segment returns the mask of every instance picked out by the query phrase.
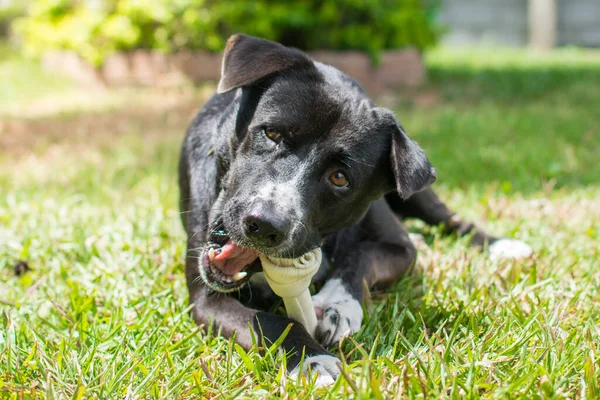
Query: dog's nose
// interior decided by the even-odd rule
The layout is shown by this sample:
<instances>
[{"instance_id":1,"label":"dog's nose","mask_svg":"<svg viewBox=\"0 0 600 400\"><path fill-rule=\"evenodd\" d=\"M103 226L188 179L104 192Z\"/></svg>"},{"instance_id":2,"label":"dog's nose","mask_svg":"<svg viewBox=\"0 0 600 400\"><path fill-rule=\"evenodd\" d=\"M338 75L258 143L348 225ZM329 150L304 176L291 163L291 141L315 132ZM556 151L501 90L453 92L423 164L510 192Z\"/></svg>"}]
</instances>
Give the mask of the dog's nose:
<instances>
[{"instance_id":1,"label":"dog's nose","mask_svg":"<svg viewBox=\"0 0 600 400\"><path fill-rule=\"evenodd\" d=\"M252 213L243 218L244 229L246 236L254 243L261 246L272 247L276 246L282 243L287 233L288 225L285 220L272 215L268 215L256 213Z\"/></svg>"}]
</instances>

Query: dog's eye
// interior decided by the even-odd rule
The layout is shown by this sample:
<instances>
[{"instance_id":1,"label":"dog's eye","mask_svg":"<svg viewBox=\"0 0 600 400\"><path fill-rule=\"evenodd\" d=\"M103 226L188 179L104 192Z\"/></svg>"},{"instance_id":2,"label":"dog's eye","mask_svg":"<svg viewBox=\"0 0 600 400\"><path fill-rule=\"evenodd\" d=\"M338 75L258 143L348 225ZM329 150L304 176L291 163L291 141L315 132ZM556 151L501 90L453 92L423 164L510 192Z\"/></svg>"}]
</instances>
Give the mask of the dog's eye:
<instances>
[{"instance_id":1,"label":"dog's eye","mask_svg":"<svg viewBox=\"0 0 600 400\"><path fill-rule=\"evenodd\" d=\"M274 130L270 129L263 129L263 133L271 140L276 143L278 143L280 142L282 138L280 133Z\"/></svg>"},{"instance_id":2,"label":"dog's eye","mask_svg":"<svg viewBox=\"0 0 600 400\"><path fill-rule=\"evenodd\" d=\"M339 171L334 171L329 177L330 182L335 186L340 188L349 186L349 181L347 177L343 172Z\"/></svg>"}]
</instances>

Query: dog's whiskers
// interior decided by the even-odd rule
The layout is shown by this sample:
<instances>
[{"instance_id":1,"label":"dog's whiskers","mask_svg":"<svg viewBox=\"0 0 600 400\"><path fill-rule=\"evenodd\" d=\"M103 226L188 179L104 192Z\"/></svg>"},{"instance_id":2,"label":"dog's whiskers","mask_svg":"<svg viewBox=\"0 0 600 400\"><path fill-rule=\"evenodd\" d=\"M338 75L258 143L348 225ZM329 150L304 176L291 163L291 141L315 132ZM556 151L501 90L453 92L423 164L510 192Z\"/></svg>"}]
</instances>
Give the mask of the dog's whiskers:
<instances>
[{"instance_id":1,"label":"dog's whiskers","mask_svg":"<svg viewBox=\"0 0 600 400\"><path fill-rule=\"evenodd\" d=\"M188 245L189 245L197 234L201 232L199 231L195 231L192 235L188 240Z\"/></svg>"},{"instance_id":2,"label":"dog's whiskers","mask_svg":"<svg viewBox=\"0 0 600 400\"><path fill-rule=\"evenodd\" d=\"M200 252L204 249L203 245L202 247L198 247L189 249L187 251L188 253L195 252ZM196 257L199 259L200 259L200 257Z\"/></svg>"},{"instance_id":3,"label":"dog's whiskers","mask_svg":"<svg viewBox=\"0 0 600 400\"><path fill-rule=\"evenodd\" d=\"M198 207L189 209L184 211L180 211L179 214L182 214L197 211L208 211L212 212L217 211L222 211L220 210L211 206L208 207Z\"/></svg>"}]
</instances>

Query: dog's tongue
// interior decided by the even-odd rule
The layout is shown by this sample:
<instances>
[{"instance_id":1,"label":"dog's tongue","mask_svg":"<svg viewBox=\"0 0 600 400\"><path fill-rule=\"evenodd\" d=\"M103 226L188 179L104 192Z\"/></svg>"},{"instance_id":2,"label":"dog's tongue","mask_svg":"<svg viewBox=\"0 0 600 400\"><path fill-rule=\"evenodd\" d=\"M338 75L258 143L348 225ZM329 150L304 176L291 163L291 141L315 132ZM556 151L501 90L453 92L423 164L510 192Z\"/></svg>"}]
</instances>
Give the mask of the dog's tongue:
<instances>
[{"instance_id":1,"label":"dog's tongue","mask_svg":"<svg viewBox=\"0 0 600 400\"><path fill-rule=\"evenodd\" d=\"M248 265L252 263L258 257L258 253L252 249L242 247L231 240L228 240L226 244L221 247L221 252L214 256L213 265L227 275L232 275L243 270Z\"/></svg>"}]
</instances>

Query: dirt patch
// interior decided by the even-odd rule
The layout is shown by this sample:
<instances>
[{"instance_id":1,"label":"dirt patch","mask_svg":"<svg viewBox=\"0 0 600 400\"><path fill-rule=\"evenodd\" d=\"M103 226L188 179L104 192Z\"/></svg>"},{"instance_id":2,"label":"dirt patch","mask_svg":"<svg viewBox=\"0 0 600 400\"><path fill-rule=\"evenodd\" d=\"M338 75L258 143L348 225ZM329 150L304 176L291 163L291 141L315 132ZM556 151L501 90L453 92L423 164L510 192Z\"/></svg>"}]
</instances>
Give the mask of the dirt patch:
<instances>
[{"instance_id":1,"label":"dirt patch","mask_svg":"<svg viewBox=\"0 0 600 400\"><path fill-rule=\"evenodd\" d=\"M161 138L167 135L183 135L189 123L209 95L206 91L183 93L145 92L130 93L98 110L83 110L55 109L53 113L41 117L13 116L0 119L0 153L4 158L20 157L26 154L41 153L56 145L67 146L75 150L80 147L87 147L108 145L120 135L140 135L146 139ZM113 96L117 99L120 93L114 93Z\"/></svg>"}]
</instances>

